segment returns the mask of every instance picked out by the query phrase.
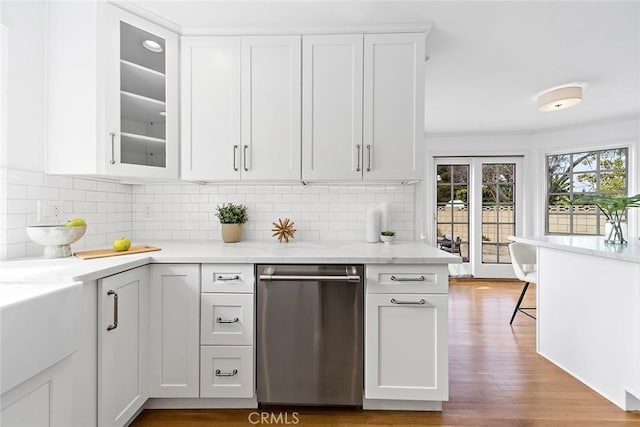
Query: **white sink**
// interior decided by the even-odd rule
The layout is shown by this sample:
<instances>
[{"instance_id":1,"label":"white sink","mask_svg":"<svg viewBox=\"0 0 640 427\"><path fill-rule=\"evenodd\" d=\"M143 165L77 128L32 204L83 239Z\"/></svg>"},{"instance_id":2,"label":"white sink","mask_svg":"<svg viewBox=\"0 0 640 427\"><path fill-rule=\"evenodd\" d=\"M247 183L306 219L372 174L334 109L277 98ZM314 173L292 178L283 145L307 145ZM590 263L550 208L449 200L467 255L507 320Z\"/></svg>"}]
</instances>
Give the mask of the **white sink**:
<instances>
[{"instance_id":1,"label":"white sink","mask_svg":"<svg viewBox=\"0 0 640 427\"><path fill-rule=\"evenodd\" d=\"M78 327L82 289L81 282L54 283L32 282L8 282L0 283L0 395L75 352L79 348Z\"/></svg>"}]
</instances>

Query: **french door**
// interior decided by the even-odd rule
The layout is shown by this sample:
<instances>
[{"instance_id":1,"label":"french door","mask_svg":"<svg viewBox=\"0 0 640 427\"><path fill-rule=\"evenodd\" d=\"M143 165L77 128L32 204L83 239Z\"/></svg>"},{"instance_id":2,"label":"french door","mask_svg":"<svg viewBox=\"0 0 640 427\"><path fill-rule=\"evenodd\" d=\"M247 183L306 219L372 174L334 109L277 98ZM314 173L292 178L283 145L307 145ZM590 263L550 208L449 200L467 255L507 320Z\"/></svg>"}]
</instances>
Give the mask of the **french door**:
<instances>
[{"instance_id":1,"label":"french door","mask_svg":"<svg viewBox=\"0 0 640 427\"><path fill-rule=\"evenodd\" d=\"M522 230L521 221L522 216L521 177L521 159L517 157L457 157L453 158L437 158L435 162L435 238L437 247L463 257L463 264L456 273L478 277L508 278L514 276L508 249L508 236L520 234Z\"/></svg>"}]
</instances>

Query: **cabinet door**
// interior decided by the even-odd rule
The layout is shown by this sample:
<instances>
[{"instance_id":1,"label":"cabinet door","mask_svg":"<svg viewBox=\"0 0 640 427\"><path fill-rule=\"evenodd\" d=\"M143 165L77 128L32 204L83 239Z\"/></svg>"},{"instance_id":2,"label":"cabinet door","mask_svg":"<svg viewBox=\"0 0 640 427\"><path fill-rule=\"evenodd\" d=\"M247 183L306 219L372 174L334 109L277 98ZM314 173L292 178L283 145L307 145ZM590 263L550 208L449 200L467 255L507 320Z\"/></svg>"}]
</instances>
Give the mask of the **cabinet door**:
<instances>
[{"instance_id":1,"label":"cabinet door","mask_svg":"<svg viewBox=\"0 0 640 427\"><path fill-rule=\"evenodd\" d=\"M364 166L364 179L384 180L422 179L422 149L424 129L424 88L425 34L373 34L364 36Z\"/></svg>"},{"instance_id":2,"label":"cabinet door","mask_svg":"<svg viewBox=\"0 0 640 427\"><path fill-rule=\"evenodd\" d=\"M148 398L148 353L149 343L148 339L149 319L149 267L145 266L134 269L99 280L98 327L98 418L100 427L123 426L135 414Z\"/></svg>"},{"instance_id":3,"label":"cabinet door","mask_svg":"<svg viewBox=\"0 0 640 427\"><path fill-rule=\"evenodd\" d=\"M200 265L191 264L157 264L151 266L150 273L150 391L150 397L199 397L199 316L200 294Z\"/></svg>"},{"instance_id":4,"label":"cabinet door","mask_svg":"<svg viewBox=\"0 0 640 427\"><path fill-rule=\"evenodd\" d=\"M414 294L367 294L366 299L365 346L365 397L371 399L448 400L447 302L448 295Z\"/></svg>"},{"instance_id":5,"label":"cabinet door","mask_svg":"<svg viewBox=\"0 0 640 427\"><path fill-rule=\"evenodd\" d=\"M303 36L303 67L302 130L303 180L350 180L362 178L362 78L363 56L363 35L329 35Z\"/></svg>"},{"instance_id":6,"label":"cabinet door","mask_svg":"<svg viewBox=\"0 0 640 427\"><path fill-rule=\"evenodd\" d=\"M105 171L110 175L152 178L178 178L178 88L177 35L163 28L113 6L106 5L102 34L105 45L103 67L98 69L98 79L103 73L107 85L104 99L106 103L106 134L97 136L99 141L104 141Z\"/></svg>"},{"instance_id":7,"label":"cabinet door","mask_svg":"<svg viewBox=\"0 0 640 427\"><path fill-rule=\"evenodd\" d=\"M240 37L184 37L182 41L182 104L181 118L182 124L182 164L181 173L183 179L200 180L229 180L240 179Z\"/></svg>"},{"instance_id":8,"label":"cabinet door","mask_svg":"<svg viewBox=\"0 0 640 427\"><path fill-rule=\"evenodd\" d=\"M299 180L301 176L301 59L300 36L256 36L254 37L242 37L242 53L241 57L242 69L242 148L242 180Z\"/></svg>"}]
</instances>

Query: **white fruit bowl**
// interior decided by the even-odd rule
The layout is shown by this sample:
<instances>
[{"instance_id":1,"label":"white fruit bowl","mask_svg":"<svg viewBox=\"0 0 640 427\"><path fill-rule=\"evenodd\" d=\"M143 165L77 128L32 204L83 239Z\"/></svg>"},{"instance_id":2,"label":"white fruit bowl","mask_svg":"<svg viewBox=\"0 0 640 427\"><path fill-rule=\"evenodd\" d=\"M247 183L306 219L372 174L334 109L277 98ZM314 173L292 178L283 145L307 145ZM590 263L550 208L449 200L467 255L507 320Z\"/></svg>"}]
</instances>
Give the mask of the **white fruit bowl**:
<instances>
[{"instance_id":1,"label":"white fruit bowl","mask_svg":"<svg viewBox=\"0 0 640 427\"><path fill-rule=\"evenodd\" d=\"M28 226L26 230L28 237L35 242L45 247L43 257L46 258L54 258L67 257L72 255L70 245L80 239L86 232L87 226L71 226L71 227L56 225L41 225L37 226Z\"/></svg>"}]
</instances>

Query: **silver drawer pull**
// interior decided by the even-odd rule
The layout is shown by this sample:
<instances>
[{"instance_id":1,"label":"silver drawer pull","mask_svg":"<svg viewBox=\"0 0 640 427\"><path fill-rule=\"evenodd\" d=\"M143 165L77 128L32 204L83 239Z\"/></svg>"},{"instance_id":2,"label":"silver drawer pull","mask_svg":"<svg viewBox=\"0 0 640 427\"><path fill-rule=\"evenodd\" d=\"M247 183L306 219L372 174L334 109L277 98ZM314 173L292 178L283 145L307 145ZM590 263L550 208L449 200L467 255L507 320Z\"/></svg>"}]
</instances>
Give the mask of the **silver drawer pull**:
<instances>
[{"instance_id":1,"label":"silver drawer pull","mask_svg":"<svg viewBox=\"0 0 640 427\"><path fill-rule=\"evenodd\" d=\"M216 280L221 281L233 281L240 280L240 276L239 275L229 276L224 276L221 275L217 276Z\"/></svg>"},{"instance_id":2,"label":"silver drawer pull","mask_svg":"<svg viewBox=\"0 0 640 427\"><path fill-rule=\"evenodd\" d=\"M234 376L238 374L238 370L236 369L230 372L223 372L220 370L218 368L215 372L215 376L220 377L230 377Z\"/></svg>"},{"instance_id":3,"label":"silver drawer pull","mask_svg":"<svg viewBox=\"0 0 640 427\"><path fill-rule=\"evenodd\" d=\"M426 303L427 302L423 299L418 300L420 301L399 301L394 298L393 297L390 301L391 303L399 305L425 305Z\"/></svg>"},{"instance_id":4,"label":"silver drawer pull","mask_svg":"<svg viewBox=\"0 0 640 427\"><path fill-rule=\"evenodd\" d=\"M108 297L109 296L113 295L113 323L108 325L107 327L107 331L115 330L118 326L118 297L119 299L118 293L114 290L109 290L107 293Z\"/></svg>"},{"instance_id":5,"label":"silver drawer pull","mask_svg":"<svg viewBox=\"0 0 640 427\"><path fill-rule=\"evenodd\" d=\"M419 276L414 278L406 277L408 278L397 277L393 275L390 277L391 281L425 281L425 277L423 276Z\"/></svg>"},{"instance_id":6,"label":"silver drawer pull","mask_svg":"<svg viewBox=\"0 0 640 427\"><path fill-rule=\"evenodd\" d=\"M239 318L236 317L231 320L224 320L220 317L217 317L216 319L216 323L225 324L239 323Z\"/></svg>"}]
</instances>

